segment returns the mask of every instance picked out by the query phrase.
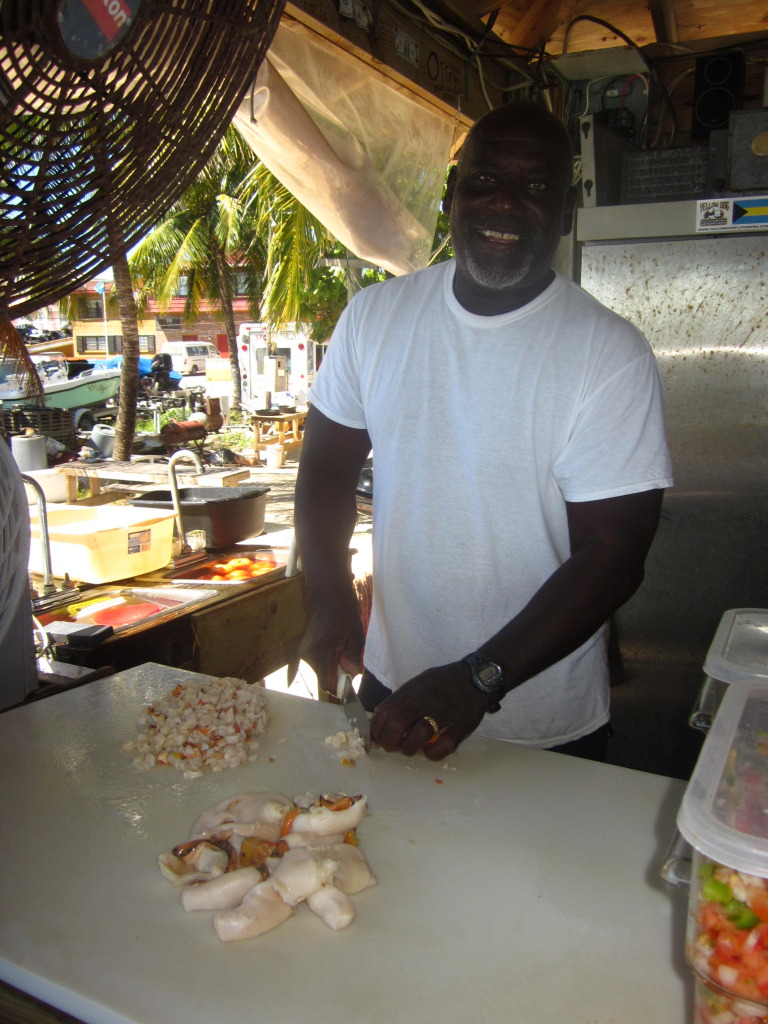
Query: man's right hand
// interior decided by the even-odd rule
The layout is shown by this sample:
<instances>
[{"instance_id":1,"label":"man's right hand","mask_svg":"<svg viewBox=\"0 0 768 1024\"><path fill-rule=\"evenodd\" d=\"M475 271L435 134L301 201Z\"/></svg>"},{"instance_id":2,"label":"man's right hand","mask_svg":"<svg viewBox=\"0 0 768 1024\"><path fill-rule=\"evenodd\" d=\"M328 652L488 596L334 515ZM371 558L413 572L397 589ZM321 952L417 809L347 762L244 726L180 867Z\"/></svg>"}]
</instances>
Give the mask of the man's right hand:
<instances>
[{"instance_id":1,"label":"man's right hand","mask_svg":"<svg viewBox=\"0 0 768 1024\"><path fill-rule=\"evenodd\" d=\"M355 675L363 671L363 654L365 635L354 593L351 602L329 603L315 611L310 617L300 645L300 658L311 666L317 676L319 696L336 700L338 666L351 675Z\"/></svg>"}]
</instances>

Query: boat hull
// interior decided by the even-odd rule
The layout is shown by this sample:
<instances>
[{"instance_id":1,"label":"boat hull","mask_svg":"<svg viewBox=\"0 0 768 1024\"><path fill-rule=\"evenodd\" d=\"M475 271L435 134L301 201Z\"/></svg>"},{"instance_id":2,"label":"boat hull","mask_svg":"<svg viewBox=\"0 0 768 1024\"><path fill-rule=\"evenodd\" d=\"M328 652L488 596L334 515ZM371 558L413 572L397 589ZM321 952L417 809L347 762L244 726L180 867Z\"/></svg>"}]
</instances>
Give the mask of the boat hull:
<instances>
[{"instance_id":1,"label":"boat hull","mask_svg":"<svg viewBox=\"0 0 768 1024\"><path fill-rule=\"evenodd\" d=\"M44 394L43 405L48 408L71 410L102 405L118 393L120 384L120 372L95 371L66 381L49 384L44 384ZM4 408L37 407L41 404L39 399L26 397L23 393L10 391L4 392L0 391L0 398Z\"/></svg>"}]
</instances>

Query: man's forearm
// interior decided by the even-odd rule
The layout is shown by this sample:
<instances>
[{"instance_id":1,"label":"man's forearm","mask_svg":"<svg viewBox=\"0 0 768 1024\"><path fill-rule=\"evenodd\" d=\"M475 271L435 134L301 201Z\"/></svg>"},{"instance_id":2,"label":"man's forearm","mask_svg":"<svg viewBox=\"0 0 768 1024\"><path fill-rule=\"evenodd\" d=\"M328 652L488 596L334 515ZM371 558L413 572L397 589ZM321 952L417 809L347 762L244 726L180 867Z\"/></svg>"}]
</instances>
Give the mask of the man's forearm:
<instances>
[{"instance_id":1,"label":"man's forearm","mask_svg":"<svg viewBox=\"0 0 768 1024\"><path fill-rule=\"evenodd\" d=\"M659 488L603 500L566 504L572 555L551 575L514 620L481 645L480 649L505 669L505 682L508 688L518 685L565 657L584 643L601 627L613 612L631 597L643 579L644 563L659 522L663 493Z\"/></svg>"},{"instance_id":2,"label":"man's forearm","mask_svg":"<svg viewBox=\"0 0 768 1024\"><path fill-rule=\"evenodd\" d=\"M310 607L335 595L352 593L349 548L357 517L356 487L363 464L370 451L370 439L365 431L347 428L333 422L311 407L306 421L304 445L301 457L295 492L295 526Z\"/></svg>"},{"instance_id":3,"label":"man's forearm","mask_svg":"<svg viewBox=\"0 0 768 1024\"><path fill-rule=\"evenodd\" d=\"M308 469L297 483L295 502L295 525L301 560L310 605L335 591L351 586L350 557L349 548L357 517L355 493L345 486L322 477Z\"/></svg>"},{"instance_id":4,"label":"man's forearm","mask_svg":"<svg viewBox=\"0 0 768 1024\"><path fill-rule=\"evenodd\" d=\"M585 548L576 553L555 572L514 619L480 646L479 650L502 666L507 689L514 688L562 659L587 641L636 590L643 578L642 563L621 563L612 551L598 552Z\"/></svg>"}]
</instances>

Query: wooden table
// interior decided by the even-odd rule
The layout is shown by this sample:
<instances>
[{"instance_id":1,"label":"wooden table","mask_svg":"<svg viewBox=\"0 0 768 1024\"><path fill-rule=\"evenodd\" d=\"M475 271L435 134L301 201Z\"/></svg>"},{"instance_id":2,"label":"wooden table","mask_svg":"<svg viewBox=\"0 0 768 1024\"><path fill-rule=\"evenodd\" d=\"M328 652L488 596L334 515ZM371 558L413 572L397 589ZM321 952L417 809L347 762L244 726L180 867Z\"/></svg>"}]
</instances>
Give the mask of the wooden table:
<instances>
[{"instance_id":1,"label":"wooden table","mask_svg":"<svg viewBox=\"0 0 768 1024\"><path fill-rule=\"evenodd\" d=\"M284 445L287 437L294 442L300 441L300 432L307 415L307 408L288 413L264 414L259 413L252 416L254 432L254 450L257 454L269 442L265 432L271 427L277 427L277 443Z\"/></svg>"},{"instance_id":2,"label":"wooden table","mask_svg":"<svg viewBox=\"0 0 768 1024\"><path fill-rule=\"evenodd\" d=\"M67 502L72 503L77 501L78 478L87 478L91 497L101 494L101 482L115 481L143 485L168 486L169 476L168 463L140 460L122 462L110 460L91 462L82 460L58 465L55 470L67 477ZM180 486L212 486L225 487L234 486L248 479L250 474L248 468L208 468L203 475L189 469L182 463L176 466L176 477Z\"/></svg>"}]
</instances>

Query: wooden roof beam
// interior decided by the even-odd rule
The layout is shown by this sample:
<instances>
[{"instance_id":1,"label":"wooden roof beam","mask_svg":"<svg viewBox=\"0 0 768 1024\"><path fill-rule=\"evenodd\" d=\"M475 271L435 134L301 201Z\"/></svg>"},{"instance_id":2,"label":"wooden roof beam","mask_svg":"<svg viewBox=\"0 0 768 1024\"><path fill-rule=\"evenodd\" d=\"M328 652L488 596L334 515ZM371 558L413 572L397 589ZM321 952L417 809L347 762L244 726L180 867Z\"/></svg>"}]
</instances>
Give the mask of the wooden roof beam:
<instances>
[{"instance_id":1,"label":"wooden roof beam","mask_svg":"<svg viewBox=\"0 0 768 1024\"><path fill-rule=\"evenodd\" d=\"M503 38L506 43L529 49L536 49L546 44L562 22L562 0L532 0L522 17L505 18L505 8L502 6L494 28L495 32Z\"/></svg>"},{"instance_id":2,"label":"wooden roof beam","mask_svg":"<svg viewBox=\"0 0 768 1024\"><path fill-rule=\"evenodd\" d=\"M679 41L673 0L649 0L649 9L657 42L664 44L673 44Z\"/></svg>"}]
</instances>

